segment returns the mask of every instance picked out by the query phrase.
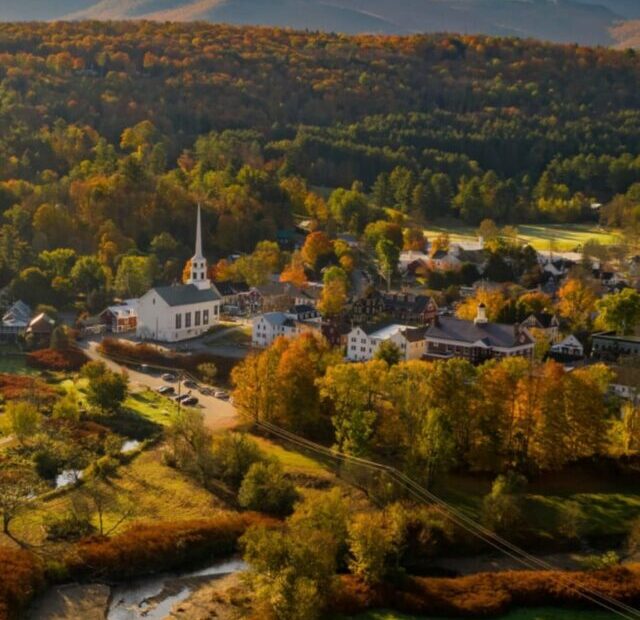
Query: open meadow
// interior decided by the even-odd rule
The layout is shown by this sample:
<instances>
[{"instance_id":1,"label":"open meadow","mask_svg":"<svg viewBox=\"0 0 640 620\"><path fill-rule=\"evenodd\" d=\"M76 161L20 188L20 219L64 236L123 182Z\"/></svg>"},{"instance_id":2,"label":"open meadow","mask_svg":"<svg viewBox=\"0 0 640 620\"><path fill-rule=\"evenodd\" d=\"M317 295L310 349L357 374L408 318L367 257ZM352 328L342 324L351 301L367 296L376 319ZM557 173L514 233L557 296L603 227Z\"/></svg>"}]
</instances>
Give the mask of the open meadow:
<instances>
[{"instance_id":1,"label":"open meadow","mask_svg":"<svg viewBox=\"0 0 640 620\"><path fill-rule=\"evenodd\" d=\"M537 250L574 251L578 250L588 241L593 240L605 245L619 243L619 236L617 232L608 230L594 224L528 224L530 225L517 225L518 237L523 243L529 244ZM451 225L433 225L426 228L425 233L430 240L440 234L449 233L452 243L473 240L477 238L475 227L458 224Z\"/></svg>"}]
</instances>

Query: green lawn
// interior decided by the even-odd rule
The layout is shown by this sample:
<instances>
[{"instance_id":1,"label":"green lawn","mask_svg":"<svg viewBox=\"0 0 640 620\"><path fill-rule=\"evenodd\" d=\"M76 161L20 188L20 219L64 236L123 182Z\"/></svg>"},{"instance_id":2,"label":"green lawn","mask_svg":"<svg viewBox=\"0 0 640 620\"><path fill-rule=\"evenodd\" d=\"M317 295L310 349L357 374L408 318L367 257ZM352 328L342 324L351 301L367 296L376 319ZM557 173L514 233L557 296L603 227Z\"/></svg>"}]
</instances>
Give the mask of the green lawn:
<instances>
[{"instance_id":1,"label":"green lawn","mask_svg":"<svg viewBox=\"0 0 640 620\"><path fill-rule=\"evenodd\" d=\"M24 355L16 354L7 355L3 350L0 350L0 373L15 374L38 374L39 371L28 367L26 364L26 358Z\"/></svg>"},{"instance_id":2,"label":"green lawn","mask_svg":"<svg viewBox=\"0 0 640 620\"><path fill-rule=\"evenodd\" d=\"M285 469L294 472L310 473L316 475L329 475L328 471L322 463L299 452L287 449L265 438L254 436L253 438L259 445L263 451L280 462Z\"/></svg>"},{"instance_id":3,"label":"green lawn","mask_svg":"<svg viewBox=\"0 0 640 620\"><path fill-rule=\"evenodd\" d=\"M538 250L549 250L551 245L557 251L570 251L575 250L591 239L596 240L603 244L614 244L620 239L615 232L602 229L596 225L584 224L549 224L547 225L523 225L517 226L519 237L522 241L528 243ZM453 242L473 239L477 238L475 226L455 225L434 225L425 229L425 233L430 239L444 232L448 232Z\"/></svg>"},{"instance_id":4,"label":"green lawn","mask_svg":"<svg viewBox=\"0 0 640 620\"><path fill-rule=\"evenodd\" d=\"M566 507L571 504L578 506L583 520L584 534L593 535L623 534L627 532L629 524L640 515L640 488L632 481L620 479L603 474L599 476L592 472L581 474L569 471L556 474L553 481L547 480L535 482L528 488L525 511L529 523L542 537L550 537L564 517ZM481 512L483 496L490 491L491 481L470 476L450 475L433 491L447 501L461 509L470 516L477 519Z\"/></svg>"},{"instance_id":5,"label":"green lawn","mask_svg":"<svg viewBox=\"0 0 640 620\"><path fill-rule=\"evenodd\" d=\"M580 611L557 608L540 608L536 609L521 609L515 610L496 620L612 620L619 616L603 611ZM351 617L340 617L340 620L428 620L452 620L454 619L407 615L396 612L383 610L379 611L374 611Z\"/></svg>"}]
</instances>

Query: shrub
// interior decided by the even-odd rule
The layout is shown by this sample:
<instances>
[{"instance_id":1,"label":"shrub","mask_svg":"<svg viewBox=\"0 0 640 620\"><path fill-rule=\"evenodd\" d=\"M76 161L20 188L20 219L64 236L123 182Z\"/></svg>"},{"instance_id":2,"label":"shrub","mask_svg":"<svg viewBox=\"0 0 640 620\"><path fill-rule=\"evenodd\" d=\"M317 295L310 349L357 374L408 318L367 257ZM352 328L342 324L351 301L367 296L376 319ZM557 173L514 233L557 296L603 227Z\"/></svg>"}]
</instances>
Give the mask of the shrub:
<instances>
[{"instance_id":1,"label":"shrub","mask_svg":"<svg viewBox=\"0 0 640 620\"><path fill-rule=\"evenodd\" d=\"M87 515L78 514L74 510L61 516L52 516L46 520L44 525L47 533L47 539L53 541L66 541L77 540L91 535L95 530L90 521Z\"/></svg>"},{"instance_id":2,"label":"shrub","mask_svg":"<svg viewBox=\"0 0 640 620\"><path fill-rule=\"evenodd\" d=\"M272 525L273 521L252 513L222 513L214 518L203 520L180 521L159 523L138 523L130 529L109 539L97 538L79 542L64 558L71 577L75 579L120 579L176 569L215 558L227 557L238 550L238 540L250 525L257 524Z\"/></svg>"},{"instance_id":3,"label":"shrub","mask_svg":"<svg viewBox=\"0 0 640 620\"><path fill-rule=\"evenodd\" d=\"M212 452L212 463L215 476L235 489L238 489L242 481L253 464L265 460L265 456L256 442L245 433L225 432L215 437Z\"/></svg>"},{"instance_id":4,"label":"shrub","mask_svg":"<svg viewBox=\"0 0 640 620\"><path fill-rule=\"evenodd\" d=\"M349 565L352 572L360 577L367 583L380 583L387 574L392 556L397 552L398 543L397 534L390 520L384 513L375 512L357 514L348 527L348 544L352 559Z\"/></svg>"},{"instance_id":5,"label":"shrub","mask_svg":"<svg viewBox=\"0 0 640 620\"><path fill-rule=\"evenodd\" d=\"M268 514L279 516L285 516L290 515L297 497L297 493L293 484L285 475L279 463L272 463L255 463L251 466L240 487L238 495L238 500L241 506L248 509L262 511Z\"/></svg>"},{"instance_id":6,"label":"shrub","mask_svg":"<svg viewBox=\"0 0 640 620\"><path fill-rule=\"evenodd\" d=\"M89 360L81 350L74 348L69 348L62 350L49 348L32 352L27 355L27 364L32 367L40 369L61 372L69 372L78 370Z\"/></svg>"},{"instance_id":7,"label":"shrub","mask_svg":"<svg viewBox=\"0 0 640 620\"><path fill-rule=\"evenodd\" d=\"M55 391L42 380L24 375L20 375L0 373L0 394L7 400L14 400L27 399L31 401L38 401L43 404L51 403L56 399Z\"/></svg>"},{"instance_id":8,"label":"shrub","mask_svg":"<svg viewBox=\"0 0 640 620\"><path fill-rule=\"evenodd\" d=\"M27 551L0 546L0 620L22 617L27 606L36 593L44 586L44 573L42 565L34 555Z\"/></svg>"}]
</instances>

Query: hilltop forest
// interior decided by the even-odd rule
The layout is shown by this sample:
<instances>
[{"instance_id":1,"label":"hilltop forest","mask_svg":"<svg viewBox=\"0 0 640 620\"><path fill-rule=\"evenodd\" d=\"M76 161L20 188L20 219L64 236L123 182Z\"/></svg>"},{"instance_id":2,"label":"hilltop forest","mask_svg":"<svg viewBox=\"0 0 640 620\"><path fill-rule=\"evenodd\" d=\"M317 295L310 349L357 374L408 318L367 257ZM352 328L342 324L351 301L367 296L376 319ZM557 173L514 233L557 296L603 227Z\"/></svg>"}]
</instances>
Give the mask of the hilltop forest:
<instances>
[{"instance_id":1,"label":"hilltop forest","mask_svg":"<svg viewBox=\"0 0 640 620\"><path fill-rule=\"evenodd\" d=\"M76 22L69 24L0 24L0 286L15 281L34 297L39 286L48 289L42 299L100 290L125 255L153 254L164 280L178 277L191 249L195 202L202 201L208 234L205 243L212 258L253 249L258 242L290 227L296 214L360 234L368 222L385 218L391 207L420 223L451 216L473 225L488 217L506 225L531 221L574 222L593 218L591 202L604 202L606 223L620 225L639 220L640 186L640 58L635 53L485 36L346 36L262 28L185 24Z\"/></svg>"}]
</instances>

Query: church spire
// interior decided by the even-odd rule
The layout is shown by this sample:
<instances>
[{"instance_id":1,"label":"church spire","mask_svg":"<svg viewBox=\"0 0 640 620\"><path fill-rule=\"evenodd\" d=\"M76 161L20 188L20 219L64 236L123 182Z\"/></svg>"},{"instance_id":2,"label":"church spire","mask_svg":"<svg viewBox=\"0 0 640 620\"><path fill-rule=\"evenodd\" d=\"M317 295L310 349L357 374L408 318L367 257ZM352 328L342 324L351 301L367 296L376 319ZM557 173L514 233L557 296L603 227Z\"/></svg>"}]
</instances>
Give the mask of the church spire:
<instances>
[{"instance_id":1,"label":"church spire","mask_svg":"<svg viewBox=\"0 0 640 620\"><path fill-rule=\"evenodd\" d=\"M202 245L202 239L201 216L201 208L200 203L198 203L197 212L197 223L196 236L195 251L194 258L203 258Z\"/></svg>"},{"instance_id":2,"label":"church spire","mask_svg":"<svg viewBox=\"0 0 640 620\"><path fill-rule=\"evenodd\" d=\"M207 262L203 254L202 245L202 235L201 212L200 204L198 204L197 215L196 237L195 248L195 253L191 260L191 269L190 276L188 283L196 286L201 289L205 289L211 286L210 282L207 276Z\"/></svg>"}]
</instances>

